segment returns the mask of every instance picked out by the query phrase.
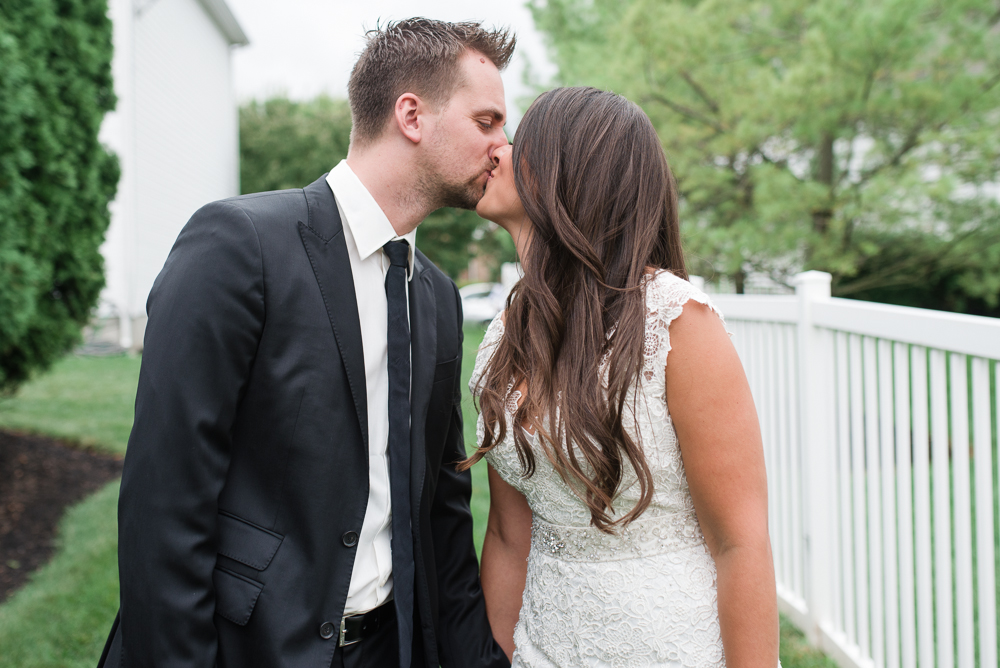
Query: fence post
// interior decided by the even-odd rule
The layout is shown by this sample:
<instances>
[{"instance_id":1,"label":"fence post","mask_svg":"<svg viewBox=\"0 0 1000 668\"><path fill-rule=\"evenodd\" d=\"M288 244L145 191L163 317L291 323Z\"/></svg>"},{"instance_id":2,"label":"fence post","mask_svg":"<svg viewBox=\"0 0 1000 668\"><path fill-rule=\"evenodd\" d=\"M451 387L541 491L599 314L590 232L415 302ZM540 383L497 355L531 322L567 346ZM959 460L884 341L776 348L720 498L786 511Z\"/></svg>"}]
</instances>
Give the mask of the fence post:
<instances>
[{"instance_id":1,"label":"fence post","mask_svg":"<svg viewBox=\"0 0 1000 668\"><path fill-rule=\"evenodd\" d=\"M830 409L834 400L832 377L832 354L830 336L824 337L813 324L812 307L817 302L830 300L831 294L831 274L809 270L792 278L799 302L799 319L798 328L799 444L802 466L802 479L805 483L802 493L804 526L803 531L806 578L806 600L810 625L803 630L812 644L818 647L822 644L820 625L828 617L833 573L830 555L834 545L832 537L831 507L835 500L831 477L833 466Z\"/></svg>"}]
</instances>

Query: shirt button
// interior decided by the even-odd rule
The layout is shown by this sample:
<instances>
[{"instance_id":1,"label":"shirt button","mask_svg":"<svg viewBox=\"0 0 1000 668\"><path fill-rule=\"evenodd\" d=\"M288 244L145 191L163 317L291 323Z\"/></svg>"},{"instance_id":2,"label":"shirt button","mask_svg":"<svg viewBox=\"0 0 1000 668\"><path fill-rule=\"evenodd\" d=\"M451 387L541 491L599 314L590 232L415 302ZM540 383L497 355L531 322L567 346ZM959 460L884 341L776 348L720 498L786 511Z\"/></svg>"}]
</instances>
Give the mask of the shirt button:
<instances>
[{"instance_id":1,"label":"shirt button","mask_svg":"<svg viewBox=\"0 0 1000 668\"><path fill-rule=\"evenodd\" d=\"M353 531L349 531L344 533L342 537L342 542L344 546L349 547L353 547L357 544L358 540L358 534Z\"/></svg>"},{"instance_id":2,"label":"shirt button","mask_svg":"<svg viewBox=\"0 0 1000 668\"><path fill-rule=\"evenodd\" d=\"M320 636L324 639L330 639L335 636L336 630L335 625L331 622L326 622L321 625L319 630Z\"/></svg>"}]
</instances>

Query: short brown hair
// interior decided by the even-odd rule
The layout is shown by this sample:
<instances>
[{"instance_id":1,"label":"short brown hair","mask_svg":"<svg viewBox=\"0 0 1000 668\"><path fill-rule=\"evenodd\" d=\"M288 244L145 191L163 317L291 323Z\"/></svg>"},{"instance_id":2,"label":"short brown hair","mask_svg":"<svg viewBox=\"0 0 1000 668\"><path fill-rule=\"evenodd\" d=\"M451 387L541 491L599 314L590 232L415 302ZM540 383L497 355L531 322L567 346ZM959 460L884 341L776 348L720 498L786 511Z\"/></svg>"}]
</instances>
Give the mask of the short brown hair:
<instances>
[{"instance_id":1,"label":"short brown hair","mask_svg":"<svg viewBox=\"0 0 1000 668\"><path fill-rule=\"evenodd\" d=\"M475 51L486 57L501 71L506 67L514 51L516 39L507 29L485 30L478 21L453 23L416 17L387 24L367 32L367 43L352 71L348 90L353 122L352 139L365 143L378 138L392 114L396 100L404 93L411 92L420 96L433 105L444 103L461 83L458 62L465 51Z\"/></svg>"}]
</instances>

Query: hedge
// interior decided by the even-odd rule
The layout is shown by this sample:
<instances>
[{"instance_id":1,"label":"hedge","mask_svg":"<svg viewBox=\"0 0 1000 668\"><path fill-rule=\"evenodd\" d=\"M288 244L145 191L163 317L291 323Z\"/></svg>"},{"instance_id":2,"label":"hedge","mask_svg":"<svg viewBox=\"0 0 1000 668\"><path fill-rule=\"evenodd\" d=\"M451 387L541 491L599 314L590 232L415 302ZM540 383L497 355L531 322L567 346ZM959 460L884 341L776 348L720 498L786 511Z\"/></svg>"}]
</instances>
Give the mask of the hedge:
<instances>
[{"instance_id":1,"label":"hedge","mask_svg":"<svg viewBox=\"0 0 1000 668\"><path fill-rule=\"evenodd\" d=\"M117 159L97 141L104 114L115 105L111 71L112 29L105 0L3 0L0 4L0 390L13 390L34 371L44 369L75 345L104 285L103 264L99 249L110 220L108 204L114 196L119 174Z\"/></svg>"}]
</instances>

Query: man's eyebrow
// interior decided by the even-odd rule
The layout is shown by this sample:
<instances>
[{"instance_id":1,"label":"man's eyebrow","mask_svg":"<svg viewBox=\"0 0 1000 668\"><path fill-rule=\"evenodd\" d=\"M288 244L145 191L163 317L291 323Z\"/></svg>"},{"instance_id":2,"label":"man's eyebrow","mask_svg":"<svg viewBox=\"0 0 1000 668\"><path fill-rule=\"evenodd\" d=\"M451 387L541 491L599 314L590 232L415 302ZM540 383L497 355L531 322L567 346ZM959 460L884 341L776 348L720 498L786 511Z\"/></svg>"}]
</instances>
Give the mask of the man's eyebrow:
<instances>
[{"instance_id":1,"label":"man's eyebrow","mask_svg":"<svg viewBox=\"0 0 1000 668\"><path fill-rule=\"evenodd\" d=\"M495 121L500 122L504 121L505 115L497 108L492 107L484 109L478 111L474 114L475 116L488 115L492 117Z\"/></svg>"}]
</instances>

